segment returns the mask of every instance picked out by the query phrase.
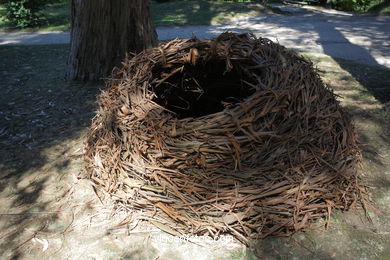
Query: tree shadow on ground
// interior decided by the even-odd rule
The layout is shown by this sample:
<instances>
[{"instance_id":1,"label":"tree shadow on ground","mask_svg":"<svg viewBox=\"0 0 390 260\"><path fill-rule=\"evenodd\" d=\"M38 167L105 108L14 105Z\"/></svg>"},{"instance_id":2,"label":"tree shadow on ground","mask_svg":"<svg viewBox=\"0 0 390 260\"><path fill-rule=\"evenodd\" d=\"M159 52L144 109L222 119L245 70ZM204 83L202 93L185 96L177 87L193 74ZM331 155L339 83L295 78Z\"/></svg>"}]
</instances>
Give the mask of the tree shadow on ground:
<instances>
[{"instance_id":1,"label":"tree shadow on ground","mask_svg":"<svg viewBox=\"0 0 390 260\"><path fill-rule=\"evenodd\" d=\"M82 142L74 142L82 139L94 113L95 105L95 97L102 85L98 82L79 84L64 81L63 78L68 50L68 45L53 45L49 46L28 46L0 47L0 73L2 80L1 84L0 109L0 198L0 218L1 236L0 251L12 249L15 255L20 254L17 249L23 244L25 239L35 232L44 230L44 225L48 220L53 221L56 215L49 212L54 210L53 205L64 193L67 187L61 187L58 180L73 170L76 175L80 169L69 169L69 163L78 154L82 154Z\"/></svg>"},{"instance_id":2,"label":"tree shadow on ground","mask_svg":"<svg viewBox=\"0 0 390 260\"><path fill-rule=\"evenodd\" d=\"M318 41L322 46L324 54L331 56L334 55L334 52L337 48L337 44L327 43L330 37L333 37L337 39L342 39L340 42L349 43L351 47L346 50L341 50L339 51L350 52L352 56L354 52L355 53L359 53L365 63L371 64L373 66L382 67L370 53L367 49L357 44L354 44L347 39L342 32L339 31L336 27L337 25L333 23L332 19L325 20L329 26L330 29L325 31L318 27L317 23L312 24L313 28L312 31L319 35ZM367 74L371 70L367 68L367 72L363 72L359 69L357 69L353 66L350 66L347 61L340 59L334 59L342 69L350 73L354 79L361 83L380 103L385 103L390 101L390 81L388 76L386 77L385 73L389 74L390 70L384 68L382 77L384 81L379 85L377 85L378 81L376 80L374 84L368 79ZM384 37L379 39L381 39L385 42L387 37L384 34Z\"/></svg>"}]
</instances>

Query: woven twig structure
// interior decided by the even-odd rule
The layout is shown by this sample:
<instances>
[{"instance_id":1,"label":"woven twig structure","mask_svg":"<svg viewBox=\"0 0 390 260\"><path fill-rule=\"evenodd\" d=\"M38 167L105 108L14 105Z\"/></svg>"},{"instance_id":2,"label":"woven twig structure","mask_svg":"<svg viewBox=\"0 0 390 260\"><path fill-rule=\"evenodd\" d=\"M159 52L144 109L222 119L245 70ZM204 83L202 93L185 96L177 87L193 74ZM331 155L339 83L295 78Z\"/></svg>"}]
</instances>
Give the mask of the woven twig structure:
<instances>
[{"instance_id":1,"label":"woven twig structure","mask_svg":"<svg viewBox=\"0 0 390 260\"><path fill-rule=\"evenodd\" d=\"M118 205L141 212L142 218L173 234L205 234L213 237L228 232L246 244L269 235L288 235L308 227L313 220L323 217L328 219L333 209L347 210L363 202L366 191L362 185L357 171L361 161L361 155L357 145L357 137L349 116L344 112L332 91L325 86L312 63L293 52L265 38L257 38L250 34L224 33L212 40L189 39L172 41L125 60L121 69L116 70L98 99L100 106L89 132L86 157L89 175L98 188L110 195Z\"/></svg>"}]
</instances>

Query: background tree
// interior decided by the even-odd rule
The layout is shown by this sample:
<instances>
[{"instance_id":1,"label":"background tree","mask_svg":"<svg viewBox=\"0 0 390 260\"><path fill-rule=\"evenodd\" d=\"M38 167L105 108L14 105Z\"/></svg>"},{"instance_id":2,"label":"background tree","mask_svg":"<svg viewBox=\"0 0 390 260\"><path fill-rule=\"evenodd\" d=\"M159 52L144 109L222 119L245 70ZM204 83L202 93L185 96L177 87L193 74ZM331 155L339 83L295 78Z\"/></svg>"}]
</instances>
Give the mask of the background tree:
<instances>
[{"instance_id":1,"label":"background tree","mask_svg":"<svg viewBox=\"0 0 390 260\"><path fill-rule=\"evenodd\" d=\"M150 19L148 0L71 0L71 44L66 77L71 80L96 80L107 75L112 71L113 67L119 65L127 51L137 52L149 47L157 44L157 36Z\"/></svg>"}]
</instances>

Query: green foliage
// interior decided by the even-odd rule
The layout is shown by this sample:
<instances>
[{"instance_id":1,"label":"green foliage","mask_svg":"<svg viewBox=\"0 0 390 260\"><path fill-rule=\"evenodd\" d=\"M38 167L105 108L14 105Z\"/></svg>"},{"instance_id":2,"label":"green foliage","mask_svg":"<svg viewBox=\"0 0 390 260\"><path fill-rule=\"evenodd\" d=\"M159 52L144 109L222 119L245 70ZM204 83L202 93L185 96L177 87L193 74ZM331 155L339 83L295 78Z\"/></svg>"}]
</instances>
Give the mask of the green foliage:
<instances>
[{"instance_id":1,"label":"green foliage","mask_svg":"<svg viewBox=\"0 0 390 260\"><path fill-rule=\"evenodd\" d=\"M6 13L5 16L11 23L17 27L21 28L38 26L45 22L44 17L40 13L40 12L50 0L18 0L14 1L8 0L0 0L0 3L4 4L5 9Z\"/></svg>"},{"instance_id":2,"label":"green foliage","mask_svg":"<svg viewBox=\"0 0 390 260\"><path fill-rule=\"evenodd\" d=\"M347 11L352 11L363 12L367 11L370 6L372 6L372 0L331 0L332 7L338 10Z\"/></svg>"}]
</instances>

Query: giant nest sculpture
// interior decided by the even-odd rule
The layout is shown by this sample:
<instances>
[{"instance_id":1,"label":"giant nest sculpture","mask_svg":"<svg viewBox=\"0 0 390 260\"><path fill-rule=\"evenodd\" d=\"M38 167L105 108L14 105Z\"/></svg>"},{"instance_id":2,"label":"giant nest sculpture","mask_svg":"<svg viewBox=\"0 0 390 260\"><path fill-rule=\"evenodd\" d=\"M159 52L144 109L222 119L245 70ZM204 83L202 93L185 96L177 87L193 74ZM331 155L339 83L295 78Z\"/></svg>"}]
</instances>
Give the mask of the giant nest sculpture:
<instances>
[{"instance_id":1,"label":"giant nest sculpture","mask_svg":"<svg viewBox=\"0 0 390 260\"><path fill-rule=\"evenodd\" d=\"M325 86L312 63L280 45L264 38L258 38L250 34L224 33L212 40L189 39L174 40L125 60L122 68L115 71L98 99L99 108L90 129L87 145L88 173L98 188L109 194L117 205L141 212L144 217L173 234L200 234L215 237L228 232L246 244L269 235L289 235L296 231L305 229L315 220L324 216L327 220L334 209L346 210L364 204L366 191L357 172L362 158L357 143L357 135L349 117L339 104L333 92Z\"/></svg>"}]
</instances>

